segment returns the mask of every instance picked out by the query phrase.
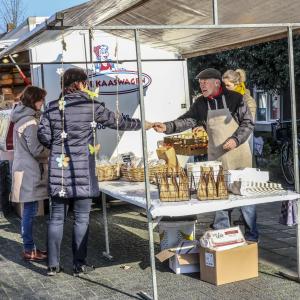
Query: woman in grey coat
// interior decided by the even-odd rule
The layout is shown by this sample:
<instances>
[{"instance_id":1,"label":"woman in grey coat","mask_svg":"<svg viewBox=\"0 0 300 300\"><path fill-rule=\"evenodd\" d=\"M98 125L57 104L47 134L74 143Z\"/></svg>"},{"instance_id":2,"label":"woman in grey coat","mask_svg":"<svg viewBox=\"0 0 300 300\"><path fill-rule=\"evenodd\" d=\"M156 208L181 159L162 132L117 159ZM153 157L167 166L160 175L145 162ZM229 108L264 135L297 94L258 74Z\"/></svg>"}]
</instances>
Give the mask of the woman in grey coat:
<instances>
[{"instance_id":1,"label":"woman in grey coat","mask_svg":"<svg viewBox=\"0 0 300 300\"><path fill-rule=\"evenodd\" d=\"M45 251L42 251L36 248L32 235L33 219L37 213L38 205L38 201L48 198L47 183L47 172L46 167L48 151L39 141L37 137L37 132L39 120L38 117L46 95L46 91L37 87L29 86L24 91L21 97L21 101L14 109L12 113L12 121L14 124L13 138L14 146L14 157L12 169L13 175L12 202L23 203L24 207L21 224L21 233L23 241L24 250L22 255L25 260L36 261L44 260L47 256Z\"/></svg>"}]
</instances>

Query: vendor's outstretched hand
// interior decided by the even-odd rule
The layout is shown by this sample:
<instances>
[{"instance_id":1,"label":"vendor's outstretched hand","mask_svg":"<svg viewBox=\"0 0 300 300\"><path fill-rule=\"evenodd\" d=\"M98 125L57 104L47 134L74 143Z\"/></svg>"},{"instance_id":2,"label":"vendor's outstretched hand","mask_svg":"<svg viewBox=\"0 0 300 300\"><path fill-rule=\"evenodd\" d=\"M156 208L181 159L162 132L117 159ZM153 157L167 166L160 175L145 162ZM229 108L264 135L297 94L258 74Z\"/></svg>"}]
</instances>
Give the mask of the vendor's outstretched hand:
<instances>
[{"instance_id":1,"label":"vendor's outstretched hand","mask_svg":"<svg viewBox=\"0 0 300 300\"><path fill-rule=\"evenodd\" d=\"M194 134L197 134L199 132L205 131L204 127L202 126L196 126L198 127L194 127L192 131L193 131Z\"/></svg>"},{"instance_id":2,"label":"vendor's outstretched hand","mask_svg":"<svg viewBox=\"0 0 300 300\"><path fill-rule=\"evenodd\" d=\"M152 126L156 132L162 133L166 131L166 125L164 123L158 122L153 123L153 126Z\"/></svg>"},{"instance_id":3,"label":"vendor's outstretched hand","mask_svg":"<svg viewBox=\"0 0 300 300\"><path fill-rule=\"evenodd\" d=\"M152 128L154 124L154 123L146 121L145 122L144 126L146 131L147 130L148 130Z\"/></svg>"},{"instance_id":4,"label":"vendor's outstretched hand","mask_svg":"<svg viewBox=\"0 0 300 300\"><path fill-rule=\"evenodd\" d=\"M237 147L237 143L235 139L234 138L230 138L224 143L223 148L225 151L229 151L235 149Z\"/></svg>"}]
</instances>

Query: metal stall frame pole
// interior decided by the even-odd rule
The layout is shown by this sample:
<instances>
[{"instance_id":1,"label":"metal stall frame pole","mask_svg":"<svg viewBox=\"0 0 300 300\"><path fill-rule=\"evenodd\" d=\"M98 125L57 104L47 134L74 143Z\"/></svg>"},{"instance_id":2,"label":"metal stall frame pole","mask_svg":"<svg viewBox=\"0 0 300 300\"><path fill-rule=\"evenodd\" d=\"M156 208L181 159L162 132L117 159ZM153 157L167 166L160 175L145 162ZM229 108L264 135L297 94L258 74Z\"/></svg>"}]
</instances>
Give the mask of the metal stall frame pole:
<instances>
[{"instance_id":1,"label":"metal stall frame pole","mask_svg":"<svg viewBox=\"0 0 300 300\"><path fill-rule=\"evenodd\" d=\"M45 89L45 83L44 68L44 64L39 65L41 66L41 74L42 88Z\"/></svg>"},{"instance_id":2,"label":"metal stall frame pole","mask_svg":"<svg viewBox=\"0 0 300 300\"><path fill-rule=\"evenodd\" d=\"M143 152L143 156L145 179L146 206L147 217L148 221L149 247L150 255L150 260L152 276L153 294L153 299L156 300L158 299L155 260L153 230L153 222L150 210L151 206L150 188L150 184L148 168L147 138L146 134L145 125L145 115L144 96L142 76L142 71L141 52L139 38L139 33L138 29L135 29L134 32L136 52L137 66L139 86L139 98L141 119ZM147 294L143 293L140 295L146 298L151 299Z\"/></svg>"},{"instance_id":3,"label":"metal stall frame pole","mask_svg":"<svg viewBox=\"0 0 300 300\"><path fill-rule=\"evenodd\" d=\"M87 60L88 62L87 55L87 50L86 37L86 33L84 32L79 31L79 36L80 34L83 38L84 51L85 59L85 64L86 68L87 76L89 75L88 72L88 64Z\"/></svg>"},{"instance_id":4,"label":"metal stall frame pole","mask_svg":"<svg viewBox=\"0 0 300 300\"><path fill-rule=\"evenodd\" d=\"M102 202L103 218L105 237L105 243L106 251L104 251L102 252L103 256L109 260L113 260L113 256L110 254L109 239L108 227L107 212L106 198L106 194L102 192Z\"/></svg>"},{"instance_id":5,"label":"metal stall frame pole","mask_svg":"<svg viewBox=\"0 0 300 300\"><path fill-rule=\"evenodd\" d=\"M106 194L102 192L101 194L102 206L103 219L105 238L105 245L106 251L102 251L103 256L109 260L113 260L113 256L110 254L109 237L108 227L107 210ZM93 33L92 29L88 29L89 41L89 63L94 63L93 60L93 48L92 50L93 45L92 36L93 38ZM85 51L86 67L87 65L87 53L86 46L85 33L84 35L84 43ZM87 70L88 72L88 67ZM92 76L94 75L93 73Z\"/></svg>"},{"instance_id":6,"label":"metal stall frame pole","mask_svg":"<svg viewBox=\"0 0 300 300\"><path fill-rule=\"evenodd\" d=\"M294 60L293 34L293 30L290 25L288 28L288 40L289 62L290 91L291 99L291 103L292 125L292 131L293 151L294 167L294 171L295 189L298 194L300 191L299 175L298 146L297 124L296 109L295 83ZM299 250L300 244L300 210L299 205L300 203L298 198L297 203L297 281L300 281L300 248Z\"/></svg>"},{"instance_id":7,"label":"metal stall frame pole","mask_svg":"<svg viewBox=\"0 0 300 300\"><path fill-rule=\"evenodd\" d=\"M218 0L212 0L213 2L212 1L213 9L213 21L214 25L218 25L219 24L218 11Z\"/></svg>"},{"instance_id":8,"label":"metal stall frame pole","mask_svg":"<svg viewBox=\"0 0 300 300\"><path fill-rule=\"evenodd\" d=\"M292 123L293 153L294 163L295 185L295 189L298 194L300 192L299 171L298 145L297 140L298 140L297 127L296 103L295 88L295 83L294 60L294 55L293 38L293 34L292 27L288 27L288 35L289 57L289 71L290 83L291 105ZM298 271L300 271L299 268ZM299 222L299 217L298 220Z\"/></svg>"},{"instance_id":9,"label":"metal stall frame pole","mask_svg":"<svg viewBox=\"0 0 300 300\"><path fill-rule=\"evenodd\" d=\"M294 58L293 35L293 31L292 26L287 26L288 34L288 46L289 68L290 89L291 103L292 132L293 151L294 169L295 189L298 194L300 191L299 172L298 149L297 122L296 111L295 81L294 64ZM300 203L298 198L297 201L297 217L297 223L296 227L297 233L297 276L292 275L284 272L280 272L280 275L295 281L300 282L300 223L299 225L300 219L300 209L299 207Z\"/></svg>"}]
</instances>

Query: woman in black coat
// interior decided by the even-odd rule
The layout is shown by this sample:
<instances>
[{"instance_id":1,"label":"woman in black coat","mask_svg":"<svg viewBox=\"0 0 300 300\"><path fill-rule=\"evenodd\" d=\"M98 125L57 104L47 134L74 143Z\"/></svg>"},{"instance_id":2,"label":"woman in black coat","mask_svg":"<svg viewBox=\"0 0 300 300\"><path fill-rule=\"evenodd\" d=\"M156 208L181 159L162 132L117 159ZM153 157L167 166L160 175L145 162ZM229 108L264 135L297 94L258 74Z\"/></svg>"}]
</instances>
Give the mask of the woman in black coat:
<instances>
[{"instance_id":1,"label":"woman in black coat","mask_svg":"<svg viewBox=\"0 0 300 300\"><path fill-rule=\"evenodd\" d=\"M50 149L49 170L49 192L52 199L52 210L48 228L48 275L54 275L61 270L60 263L60 246L63 234L64 216L71 200L74 204L74 215L73 238L73 270L75 276L90 270L86 263L89 220L92 198L99 196L98 182L95 173L95 157L90 148L94 143L94 132L97 122L110 128L116 129L117 125L116 115L97 101L92 101L85 91L87 77L84 71L78 68L72 68L65 71L63 78L64 93L62 98L49 103L42 117L38 131L38 138L43 145ZM120 130L137 130L141 128L140 119L125 118L120 114L118 124Z\"/></svg>"}]
</instances>

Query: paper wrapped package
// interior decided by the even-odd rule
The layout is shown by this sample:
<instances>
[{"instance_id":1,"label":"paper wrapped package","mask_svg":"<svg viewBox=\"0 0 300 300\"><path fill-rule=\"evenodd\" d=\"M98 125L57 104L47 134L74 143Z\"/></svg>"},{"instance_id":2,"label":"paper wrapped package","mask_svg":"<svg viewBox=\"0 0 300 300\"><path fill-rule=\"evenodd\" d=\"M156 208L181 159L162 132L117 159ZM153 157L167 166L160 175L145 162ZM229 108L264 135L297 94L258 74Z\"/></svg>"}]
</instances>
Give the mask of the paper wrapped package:
<instances>
[{"instance_id":1,"label":"paper wrapped package","mask_svg":"<svg viewBox=\"0 0 300 300\"><path fill-rule=\"evenodd\" d=\"M233 227L224 229L216 230L212 230L206 231L202 237L200 239L200 243L202 247L207 248L213 250L220 251L230 249L241 246L246 245L246 242L244 237L239 227Z\"/></svg>"},{"instance_id":2,"label":"paper wrapped package","mask_svg":"<svg viewBox=\"0 0 300 300\"><path fill-rule=\"evenodd\" d=\"M251 168L246 168L242 170L229 170L228 175L228 188L231 193L244 196L250 196L262 194L262 195L267 194L282 192L283 190L281 184L269 182L269 172L265 171L260 171L259 169Z\"/></svg>"}]
</instances>

